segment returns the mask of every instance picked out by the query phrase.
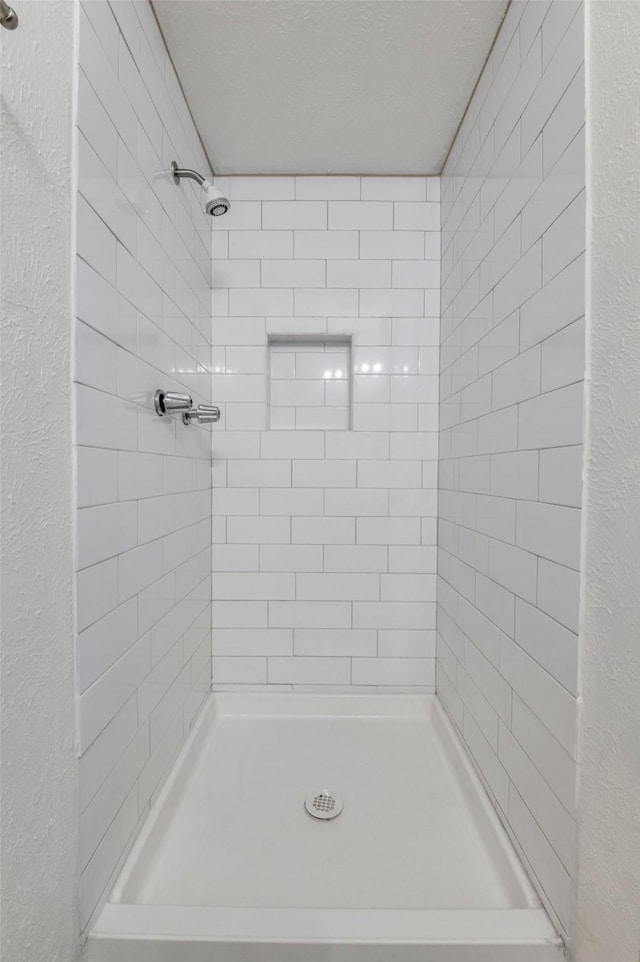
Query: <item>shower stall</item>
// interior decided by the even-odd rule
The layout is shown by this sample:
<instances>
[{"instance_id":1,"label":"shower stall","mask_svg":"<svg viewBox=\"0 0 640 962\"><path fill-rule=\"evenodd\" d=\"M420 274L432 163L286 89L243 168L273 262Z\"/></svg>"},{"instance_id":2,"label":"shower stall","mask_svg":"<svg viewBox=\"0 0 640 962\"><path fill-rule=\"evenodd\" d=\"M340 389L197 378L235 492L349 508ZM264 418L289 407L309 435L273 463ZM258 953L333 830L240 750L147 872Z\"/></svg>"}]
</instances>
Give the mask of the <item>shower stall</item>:
<instances>
[{"instance_id":1,"label":"shower stall","mask_svg":"<svg viewBox=\"0 0 640 962\"><path fill-rule=\"evenodd\" d=\"M69 795L70 852L78 852L77 935L87 962L558 962L581 941L578 793L580 664L578 640L585 630L585 421L587 207L585 9L581 0L512 0L506 11L439 175L214 175L166 43L174 6L137 0L81 0L67 26L77 45L69 97L78 100L70 154L77 176L68 216L74 239L73 300L74 510L74 657L77 789Z\"/></svg>"},{"instance_id":2,"label":"shower stall","mask_svg":"<svg viewBox=\"0 0 640 962\"><path fill-rule=\"evenodd\" d=\"M584 99L582 10L579 3L517 5L508 13L440 177L215 177L224 215L205 223L206 160L146 6L87 4L82 8L80 47L78 299L80 710L84 918L95 962L178 958L271 958L291 943L302 957L366 958L476 959L559 960L569 923L569 890L574 864L575 717L584 336ZM148 399L158 387L219 408L219 424L186 428L179 413L158 419ZM107 13L118 41L117 71L104 42ZM157 176L175 158L196 168ZM118 874L150 805L151 813Z\"/></svg>"}]
</instances>

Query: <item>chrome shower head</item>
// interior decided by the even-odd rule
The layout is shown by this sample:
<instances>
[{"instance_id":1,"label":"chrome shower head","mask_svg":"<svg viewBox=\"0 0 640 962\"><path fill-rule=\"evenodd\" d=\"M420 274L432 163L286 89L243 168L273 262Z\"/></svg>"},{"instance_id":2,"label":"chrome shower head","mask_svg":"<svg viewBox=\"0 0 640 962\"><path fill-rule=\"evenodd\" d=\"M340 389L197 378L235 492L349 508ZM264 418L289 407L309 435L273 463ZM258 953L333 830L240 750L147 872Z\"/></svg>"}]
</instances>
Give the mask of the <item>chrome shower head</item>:
<instances>
[{"instance_id":1,"label":"chrome shower head","mask_svg":"<svg viewBox=\"0 0 640 962\"><path fill-rule=\"evenodd\" d=\"M213 183L194 170L178 168L177 164L174 160L171 165L171 172L175 183L179 183L181 178L187 178L196 180L205 192L205 202L204 209L206 213L212 216L219 216L227 212L230 207L230 202L219 189L214 186Z\"/></svg>"},{"instance_id":2,"label":"chrome shower head","mask_svg":"<svg viewBox=\"0 0 640 962\"><path fill-rule=\"evenodd\" d=\"M213 216L219 216L224 214L230 209L230 202L224 194L209 181L205 179L202 185L206 192L205 207L205 212Z\"/></svg>"}]
</instances>

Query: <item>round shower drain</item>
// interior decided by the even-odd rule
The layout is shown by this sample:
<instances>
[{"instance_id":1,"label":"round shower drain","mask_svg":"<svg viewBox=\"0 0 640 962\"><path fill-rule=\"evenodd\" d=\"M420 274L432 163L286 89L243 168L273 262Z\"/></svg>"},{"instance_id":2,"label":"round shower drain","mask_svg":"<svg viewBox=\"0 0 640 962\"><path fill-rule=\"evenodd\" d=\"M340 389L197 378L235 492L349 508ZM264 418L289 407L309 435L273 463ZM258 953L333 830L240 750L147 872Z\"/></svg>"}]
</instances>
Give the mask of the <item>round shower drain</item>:
<instances>
[{"instance_id":1,"label":"round shower drain","mask_svg":"<svg viewBox=\"0 0 640 962\"><path fill-rule=\"evenodd\" d=\"M327 790L321 790L312 793L305 799L305 810L313 817L319 819L332 819L338 816L343 810L343 802L334 792Z\"/></svg>"}]
</instances>

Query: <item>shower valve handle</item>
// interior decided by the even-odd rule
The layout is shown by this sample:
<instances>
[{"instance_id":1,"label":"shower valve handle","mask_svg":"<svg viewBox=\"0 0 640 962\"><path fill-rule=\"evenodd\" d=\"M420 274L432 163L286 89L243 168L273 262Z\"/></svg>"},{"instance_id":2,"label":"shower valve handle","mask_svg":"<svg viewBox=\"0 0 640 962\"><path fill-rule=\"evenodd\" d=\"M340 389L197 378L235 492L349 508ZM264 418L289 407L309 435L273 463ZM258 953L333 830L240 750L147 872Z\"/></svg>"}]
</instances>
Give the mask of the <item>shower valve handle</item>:
<instances>
[{"instance_id":1,"label":"shower valve handle","mask_svg":"<svg viewBox=\"0 0 640 962\"><path fill-rule=\"evenodd\" d=\"M220 419L221 413L219 407L207 404L201 404L196 408L183 413L182 418L183 422L187 425L194 420L201 424L212 423L217 423Z\"/></svg>"}]
</instances>

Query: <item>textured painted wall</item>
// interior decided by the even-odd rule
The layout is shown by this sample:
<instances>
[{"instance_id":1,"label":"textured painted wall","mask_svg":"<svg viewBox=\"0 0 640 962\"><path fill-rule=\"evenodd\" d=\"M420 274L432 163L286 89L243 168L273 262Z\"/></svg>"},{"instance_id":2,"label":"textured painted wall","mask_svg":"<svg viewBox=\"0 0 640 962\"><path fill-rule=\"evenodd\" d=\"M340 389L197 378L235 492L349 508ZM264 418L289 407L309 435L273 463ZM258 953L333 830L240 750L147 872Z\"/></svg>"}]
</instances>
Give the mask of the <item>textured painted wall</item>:
<instances>
[{"instance_id":1,"label":"textured painted wall","mask_svg":"<svg viewBox=\"0 0 640 962\"><path fill-rule=\"evenodd\" d=\"M638 159L638 131L640 127L640 70L637 53L640 42L640 5L632 1L611 5L593 2L587 4L586 32L588 119L588 285L587 298L588 368L587 410L588 436L585 463L583 582L581 596L581 687L582 701L578 791L578 900L574 957L577 962L637 962L640 952L640 649L638 638L640 550L640 294L639 276L640 170Z\"/></svg>"},{"instance_id":2,"label":"textured painted wall","mask_svg":"<svg viewBox=\"0 0 640 962\"><path fill-rule=\"evenodd\" d=\"M571 923L575 869L575 772L584 354L584 42L581 4L567 0L517 2L511 5L450 154L442 178L442 287L440 420L437 689L477 766L492 798L548 906L566 932Z\"/></svg>"},{"instance_id":3,"label":"textured painted wall","mask_svg":"<svg viewBox=\"0 0 640 962\"><path fill-rule=\"evenodd\" d=\"M2 404L0 416L2 455L2 684L1 703L2 773L0 784L2 875L2 924L0 928L0 955L9 962L73 962L78 946L77 880L78 844L77 775L75 744L72 582L73 557L71 412L72 224L72 120L77 4L49 0L19 5L20 28L12 34L0 29L2 151L0 261L2 273Z\"/></svg>"},{"instance_id":4,"label":"textured painted wall","mask_svg":"<svg viewBox=\"0 0 640 962\"><path fill-rule=\"evenodd\" d=\"M148 0L89 0L80 6L78 141L76 380L78 464L77 685L79 695L81 906L83 926L105 891L210 687L211 429L156 415L152 396L157 388L189 392L197 403L210 399L210 218L202 211L202 192L192 180L175 185L168 171L172 160L208 173L207 164Z\"/></svg>"},{"instance_id":5,"label":"textured painted wall","mask_svg":"<svg viewBox=\"0 0 640 962\"><path fill-rule=\"evenodd\" d=\"M238 684L303 689L316 686L363 691L400 688L434 690L439 298L439 180L435 178L315 177L231 178L227 180L233 207L213 228L213 396L224 412L214 432L213 675L215 685ZM338 346L322 338L351 339L350 365Z\"/></svg>"}]
</instances>

